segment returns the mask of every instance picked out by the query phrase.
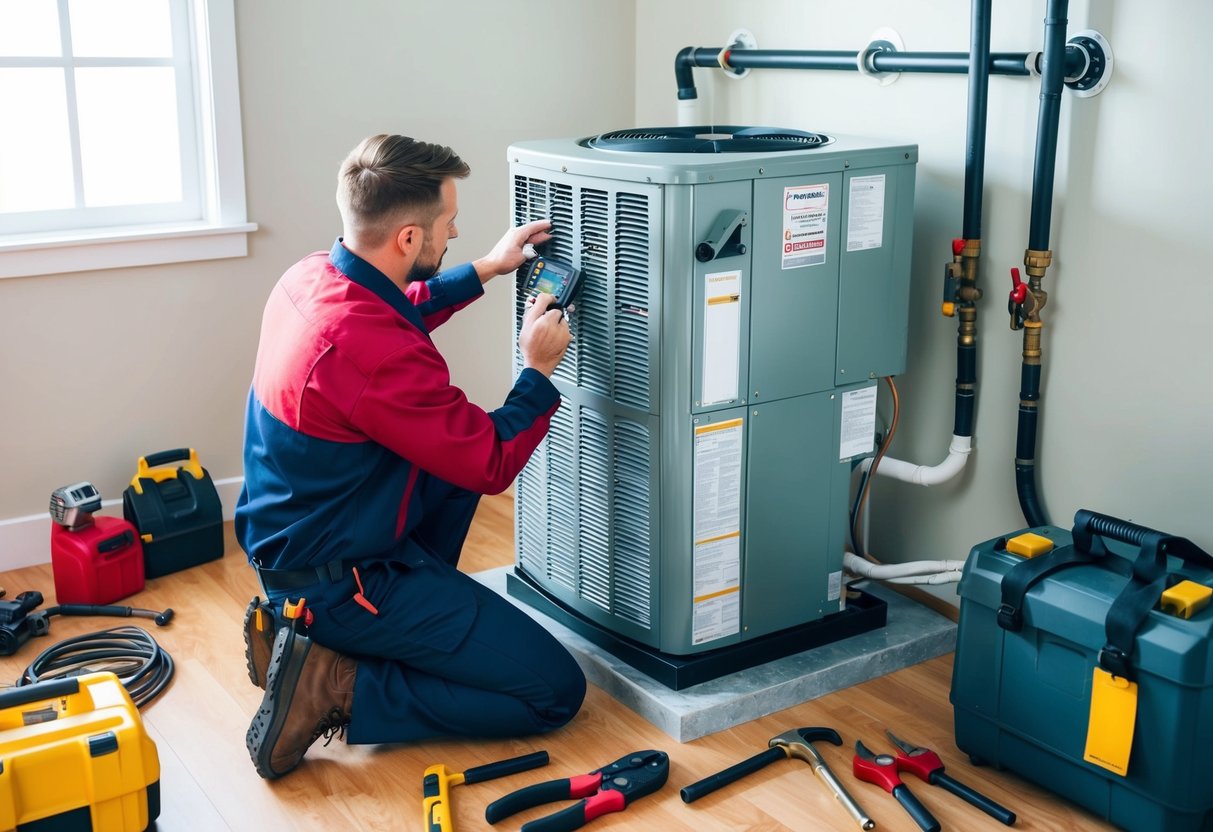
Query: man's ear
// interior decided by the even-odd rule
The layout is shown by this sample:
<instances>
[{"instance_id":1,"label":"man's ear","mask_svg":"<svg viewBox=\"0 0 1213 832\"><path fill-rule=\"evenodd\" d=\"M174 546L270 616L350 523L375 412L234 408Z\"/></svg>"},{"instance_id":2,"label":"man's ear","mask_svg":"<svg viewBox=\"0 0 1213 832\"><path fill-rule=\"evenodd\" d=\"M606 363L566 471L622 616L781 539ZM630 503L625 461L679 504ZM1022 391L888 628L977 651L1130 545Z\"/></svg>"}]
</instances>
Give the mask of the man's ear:
<instances>
[{"instance_id":1,"label":"man's ear","mask_svg":"<svg viewBox=\"0 0 1213 832\"><path fill-rule=\"evenodd\" d=\"M424 242L424 230L418 225L410 224L401 227L398 231L395 240L400 253L407 258L415 257L420 252Z\"/></svg>"}]
</instances>

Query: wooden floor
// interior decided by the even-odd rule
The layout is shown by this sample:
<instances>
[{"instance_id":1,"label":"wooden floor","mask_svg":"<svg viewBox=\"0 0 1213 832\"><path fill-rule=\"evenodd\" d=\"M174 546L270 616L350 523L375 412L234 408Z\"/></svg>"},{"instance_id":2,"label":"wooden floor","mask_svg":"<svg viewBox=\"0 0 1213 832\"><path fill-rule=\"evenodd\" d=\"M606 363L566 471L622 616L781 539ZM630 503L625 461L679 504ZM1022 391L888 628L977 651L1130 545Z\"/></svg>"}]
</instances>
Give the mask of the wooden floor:
<instances>
[{"instance_id":1,"label":"wooden floor","mask_svg":"<svg viewBox=\"0 0 1213 832\"><path fill-rule=\"evenodd\" d=\"M229 523L227 555L220 560L149 582L143 592L119 603L176 610L174 622L162 630L146 619L53 618L49 636L32 640L15 655L0 659L0 680L15 680L41 650L69 636L133 622L145 625L176 661L176 676L170 688L142 711L145 725L157 745L162 769L162 810L158 830L421 830L421 777L426 766L442 763L452 772L541 749L550 752L549 766L494 781L452 788L455 830L501 829L516 832L523 822L552 812L556 806L531 810L490 827L484 820L484 807L502 794L531 783L584 774L636 749L657 748L671 755L670 779L665 788L619 813L593 821L589 829L706 832L745 830L853 830L858 828L803 761L787 759L690 805L681 803L678 789L765 749L769 738L798 726L830 726L842 734L844 747L817 744L830 766L882 830L918 830L890 795L850 774L854 740L887 750L884 728L939 752L949 773L1018 813L1016 828L1027 830L1103 830L1111 827L1009 774L973 767L952 743L952 710L948 701L952 656L946 656L681 746L594 686L572 724L553 734L507 741L450 741L379 747L315 744L297 771L272 783L255 774L244 745L245 731L262 695L246 676L240 621L257 584L232 536ZM512 504L507 496L483 500L460 567L471 572L512 563ZM995 830L1006 828L948 793L910 777L909 786L948 830ZM38 589L54 604L50 564L0 574L9 598L24 590Z\"/></svg>"}]
</instances>

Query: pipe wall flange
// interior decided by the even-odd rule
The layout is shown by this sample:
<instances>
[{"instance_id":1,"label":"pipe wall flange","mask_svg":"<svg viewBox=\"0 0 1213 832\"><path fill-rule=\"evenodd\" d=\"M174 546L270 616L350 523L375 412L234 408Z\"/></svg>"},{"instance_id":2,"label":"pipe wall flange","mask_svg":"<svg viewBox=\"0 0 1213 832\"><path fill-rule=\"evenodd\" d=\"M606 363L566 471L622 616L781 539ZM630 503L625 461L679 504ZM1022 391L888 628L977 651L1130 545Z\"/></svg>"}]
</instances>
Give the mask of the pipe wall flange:
<instances>
[{"instance_id":1,"label":"pipe wall flange","mask_svg":"<svg viewBox=\"0 0 1213 832\"><path fill-rule=\"evenodd\" d=\"M897 31L887 27L881 27L872 34L866 47L857 54L856 65L859 73L875 80L882 86L886 86L896 81L900 76L901 72L883 72L876 70L873 64L873 58L878 54L886 52L896 53L905 51L905 44Z\"/></svg>"},{"instance_id":2,"label":"pipe wall flange","mask_svg":"<svg viewBox=\"0 0 1213 832\"><path fill-rule=\"evenodd\" d=\"M1092 29L1079 31L1067 41L1067 46L1077 49L1085 58L1084 65L1076 75L1065 77L1064 84L1078 97L1089 97L1099 94L1108 84L1112 76L1114 57L1109 43L1100 32Z\"/></svg>"},{"instance_id":3,"label":"pipe wall flange","mask_svg":"<svg viewBox=\"0 0 1213 832\"><path fill-rule=\"evenodd\" d=\"M730 65L728 59L731 52L735 50L751 50L757 48L757 42L753 33L743 28L734 31L725 42L727 46L719 53L717 60L726 77L736 80L746 77L750 72L750 68L738 68Z\"/></svg>"}]
</instances>

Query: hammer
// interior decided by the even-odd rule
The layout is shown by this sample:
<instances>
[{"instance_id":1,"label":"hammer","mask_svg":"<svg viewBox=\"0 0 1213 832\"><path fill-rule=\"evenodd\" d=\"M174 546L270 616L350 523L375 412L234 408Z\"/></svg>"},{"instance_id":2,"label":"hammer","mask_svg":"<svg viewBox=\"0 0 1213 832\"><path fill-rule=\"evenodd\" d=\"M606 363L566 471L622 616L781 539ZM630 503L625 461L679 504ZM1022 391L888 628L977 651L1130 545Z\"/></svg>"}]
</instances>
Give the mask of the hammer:
<instances>
[{"instance_id":1,"label":"hammer","mask_svg":"<svg viewBox=\"0 0 1213 832\"><path fill-rule=\"evenodd\" d=\"M824 740L841 747L842 741L838 733L832 729L823 727L806 727L787 731L771 739L767 750L688 786L680 791L681 799L688 804L778 760L794 757L808 762L864 831L875 828L875 822L866 814L838 780L811 743L815 741Z\"/></svg>"}]
</instances>

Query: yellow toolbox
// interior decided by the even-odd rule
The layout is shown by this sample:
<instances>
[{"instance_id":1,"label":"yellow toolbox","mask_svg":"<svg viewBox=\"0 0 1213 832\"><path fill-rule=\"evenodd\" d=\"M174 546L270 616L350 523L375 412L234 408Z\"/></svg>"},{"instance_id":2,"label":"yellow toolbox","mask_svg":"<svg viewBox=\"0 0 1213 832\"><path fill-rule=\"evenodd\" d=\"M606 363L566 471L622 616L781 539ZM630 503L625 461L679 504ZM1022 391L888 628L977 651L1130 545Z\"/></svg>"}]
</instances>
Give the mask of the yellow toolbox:
<instances>
[{"instance_id":1,"label":"yellow toolbox","mask_svg":"<svg viewBox=\"0 0 1213 832\"><path fill-rule=\"evenodd\" d=\"M0 830L22 832L120 832L146 830L160 814L158 749L146 733L139 714L127 691L112 672L98 672L11 689L0 694Z\"/></svg>"}]
</instances>

